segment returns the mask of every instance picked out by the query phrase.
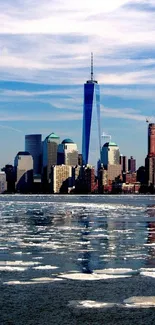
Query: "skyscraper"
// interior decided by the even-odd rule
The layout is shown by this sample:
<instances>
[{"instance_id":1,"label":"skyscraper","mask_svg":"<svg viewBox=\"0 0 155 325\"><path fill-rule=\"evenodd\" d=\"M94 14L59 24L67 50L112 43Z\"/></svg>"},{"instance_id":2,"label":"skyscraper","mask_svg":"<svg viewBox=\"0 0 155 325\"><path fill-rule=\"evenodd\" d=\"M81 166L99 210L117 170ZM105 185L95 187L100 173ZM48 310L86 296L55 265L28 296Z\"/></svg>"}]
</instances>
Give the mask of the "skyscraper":
<instances>
[{"instance_id":1,"label":"skyscraper","mask_svg":"<svg viewBox=\"0 0 155 325\"><path fill-rule=\"evenodd\" d=\"M70 139L64 139L61 144L59 144L58 148L58 152L57 161L58 165L62 165L63 164L67 165L74 166L78 165L78 152L77 145Z\"/></svg>"},{"instance_id":2,"label":"skyscraper","mask_svg":"<svg viewBox=\"0 0 155 325\"><path fill-rule=\"evenodd\" d=\"M82 151L83 163L84 165L91 164L98 160L99 157L100 159L101 149L101 142L100 119L100 92L98 83L95 79L94 81L93 72L93 54L91 54L91 79L87 81L84 85L84 96L83 119L83 124L82 147Z\"/></svg>"},{"instance_id":3,"label":"skyscraper","mask_svg":"<svg viewBox=\"0 0 155 325\"><path fill-rule=\"evenodd\" d=\"M145 161L146 174L146 178L147 184L153 186L155 189L155 123L150 123L148 126L148 154Z\"/></svg>"},{"instance_id":4,"label":"skyscraper","mask_svg":"<svg viewBox=\"0 0 155 325\"><path fill-rule=\"evenodd\" d=\"M60 140L59 136L52 132L49 136L47 136L43 142L43 170L42 170L44 182L45 182L49 183L50 181L51 166L57 164L57 151Z\"/></svg>"},{"instance_id":5,"label":"skyscraper","mask_svg":"<svg viewBox=\"0 0 155 325\"><path fill-rule=\"evenodd\" d=\"M32 191L33 181L33 157L29 154L31 153L24 151L26 152L18 152L18 153L15 158L14 162L15 174L16 180L15 187L17 191L22 192L27 192Z\"/></svg>"},{"instance_id":6,"label":"skyscraper","mask_svg":"<svg viewBox=\"0 0 155 325\"><path fill-rule=\"evenodd\" d=\"M136 172L136 161L133 157L132 155L129 160L128 158L128 171L132 173Z\"/></svg>"},{"instance_id":7,"label":"skyscraper","mask_svg":"<svg viewBox=\"0 0 155 325\"><path fill-rule=\"evenodd\" d=\"M30 154L33 158L33 163L34 169L33 167L34 173L34 175L41 174L41 162L42 144L42 135L40 134L32 134L28 135L25 135L25 151L29 152Z\"/></svg>"}]
</instances>

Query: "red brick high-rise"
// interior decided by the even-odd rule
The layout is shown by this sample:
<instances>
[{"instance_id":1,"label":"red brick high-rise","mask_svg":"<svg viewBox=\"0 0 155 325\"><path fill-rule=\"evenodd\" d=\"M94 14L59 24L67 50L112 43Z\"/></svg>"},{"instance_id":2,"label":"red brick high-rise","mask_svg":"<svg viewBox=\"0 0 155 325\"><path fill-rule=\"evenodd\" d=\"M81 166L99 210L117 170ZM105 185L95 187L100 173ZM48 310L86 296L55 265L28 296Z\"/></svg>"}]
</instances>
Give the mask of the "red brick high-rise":
<instances>
[{"instance_id":1,"label":"red brick high-rise","mask_svg":"<svg viewBox=\"0 0 155 325\"><path fill-rule=\"evenodd\" d=\"M155 189L155 123L150 123L148 126L148 154L145 161L146 175L147 180L147 184L153 186Z\"/></svg>"},{"instance_id":2,"label":"red brick high-rise","mask_svg":"<svg viewBox=\"0 0 155 325\"><path fill-rule=\"evenodd\" d=\"M148 156L151 157L155 157L155 123L150 123L148 127Z\"/></svg>"}]
</instances>

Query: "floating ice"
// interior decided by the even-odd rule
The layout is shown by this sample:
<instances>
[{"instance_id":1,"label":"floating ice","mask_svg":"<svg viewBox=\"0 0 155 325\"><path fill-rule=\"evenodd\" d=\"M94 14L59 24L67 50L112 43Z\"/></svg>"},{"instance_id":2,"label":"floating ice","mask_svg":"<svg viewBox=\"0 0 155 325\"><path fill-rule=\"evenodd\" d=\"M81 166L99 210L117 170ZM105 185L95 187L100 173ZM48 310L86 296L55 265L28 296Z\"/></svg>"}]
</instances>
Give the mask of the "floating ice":
<instances>
[{"instance_id":1,"label":"floating ice","mask_svg":"<svg viewBox=\"0 0 155 325\"><path fill-rule=\"evenodd\" d=\"M124 305L125 303L126 307L132 307L139 308L137 307L146 308L155 307L155 296L142 296L136 297L138 296L134 296L124 300Z\"/></svg>"},{"instance_id":2,"label":"floating ice","mask_svg":"<svg viewBox=\"0 0 155 325\"><path fill-rule=\"evenodd\" d=\"M65 275L65 273L60 275L57 277L64 278L72 280L75 280L90 281L102 280L111 279L121 278L130 277L130 275L125 275L119 274L121 275L105 274L100 274L94 273L90 274L84 273L66 273Z\"/></svg>"},{"instance_id":3,"label":"floating ice","mask_svg":"<svg viewBox=\"0 0 155 325\"><path fill-rule=\"evenodd\" d=\"M57 266L47 265L42 265L38 266L32 268L34 269L39 270L53 270L59 268Z\"/></svg>"},{"instance_id":4,"label":"floating ice","mask_svg":"<svg viewBox=\"0 0 155 325\"><path fill-rule=\"evenodd\" d=\"M99 309L100 308L111 308L117 305L114 303L102 302L98 302L91 300L82 300L84 301L77 300L73 300L68 303L68 307L82 309L88 308L90 309L95 308Z\"/></svg>"}]
</instances>

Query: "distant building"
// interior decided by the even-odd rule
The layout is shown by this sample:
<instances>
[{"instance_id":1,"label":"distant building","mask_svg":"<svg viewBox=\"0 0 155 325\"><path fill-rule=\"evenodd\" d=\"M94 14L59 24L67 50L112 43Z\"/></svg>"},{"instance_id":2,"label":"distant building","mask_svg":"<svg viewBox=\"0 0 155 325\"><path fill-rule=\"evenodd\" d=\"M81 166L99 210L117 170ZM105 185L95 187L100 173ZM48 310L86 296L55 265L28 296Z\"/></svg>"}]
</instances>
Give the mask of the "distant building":
<instances>
[{"instance_id":1,"label":"distant building","mask_svg":"<svg viewBox=\"0 0 155 325\"><path fill-rule=\"evenodd\" d=\"M133 184L137 182L137 173L135 172L129 172L123 175L123 179L124 183L128 183Z\"/></svg>"},{"instance_id":2,"label":"distant building","mask_svg":"<svg viewBox=\"0 0 155 325\"><path fill-rule=\"evenodd\" d=\"M12 193L16 192L15 191L15 171L14 166L8 164L1 170L5 172L6 176L7 188L7 192Z\"/></svg>"},{"instance_id":3,"label":"distant building","mask_svg":"<svg viewBox=\"0 0 155 325\"><path fill-rule=\"evenodd\" d=\"M6 176L5 172L1 171L0 174L0 192L1 194L7 191L7 187Z\"/></svg>"},{"instance_id":4,"label":"distant building","mask_svg":"<svg viewBox=\"0 0 155 325\"><path fill-rule=\"evenodd\" d=\"M146 184L146 170L144 166L140 166L138 170L137 171L137 181L141 183L142 184Z\"/></svg>"},{"instance_id":5,"label":"distant building","mask_svg":"<svg viewBox=\"0 0 155 325\"><path fill-rule=\"evenodd\" d=\"M93 166L89 165L85 165L80 168L80 166L75 167L75 192L78 193L82 193L84 194L97 192L98 186L98 185L95 174L95 170Z\"/></svg>"},{"instance_id":6,"label":"distant building","mask_svg":"<svg viewBox=\"0 0 155 325\"><path fill-rule=\"evenodd\" d=\"M155 155L155 123L150 123L148 127L148 156L150 157L154 157Z\"/></svg>"},{"instance_id":7,"label":"distant building","mask_svg":"<svg viewBox=\"0 0 155 325\"><path fill-rule=\"evenodd\" d=\"M25 151L29 152L30 154L33 158L33 164L34 168L33 169L34 175L41 174L41 164L42 146L42 135L40 134L31 134L29 135L25 135Z\"/></svg>"},{"instance_id":8,"label":"distant building","mask_svg":"<svg viewBox=\"0 0 155 325\"><path fill-rule=\"evenodd\" d=\"M78 165L80 166L84 165L83 164L82 154L78 154Z\"/></svg>"},{"instance_id":9,"label":"distant building","mask_svg":"<svg viewBox=\"0 0 155 325\"><path fill-rule=\"evenodd\" d=\"M101 146L101 141L100 118L100 91L98 83L94 78L93 73L93 56L91 53L91 78L84 85L84 94L83 117L83 121L82 144L82 151L83 165L92 164L94 159L94 154L97 158L100 158Z\"/></svg>"},{"instance_id":10,"label":"distant building","mask_svg":"<svg viewBox=\"0 0 155 325\"><path fill-rule=\"evenodd\" d=\"M57 161L58 165L63 165L61 164L67 165L74 166L78 165L78 152L77 145L70 139L64 139L60 145L59 143L58 150L58 156Z\"/></svg>"},{"instance_id":11,"label":"distant building","mask_svg":"<svg viewBox=\"0 0 155 325\"><path fill-rule=\"evenodd\" d=\"M145 160L146 179L146 182L149 187L151 186L154 190L155 188L155 125L154 123L150 123L148 126L148 154Z\"/></svg>"},{"instance_id":12,"label":"distant building","mask_svg":"<svg viewBox=\"0 0 155 325\"><path fill-rule=\"evenodd\" d=\"M101 151L101 162L105 168L109 165L120 165L120 154L119 147L113 142L108 142L104 144Z\"/></svg>"},{"instance_id":13,"label":"distant building","mask_svg":"<svg viewBox=\"0 0 155 325\"><path fill-rule=\"evenodd\" d=\"M51 166L56 165L57 165L57 154L58 146L60 142L60 138L55 133L51 133L51 134L47 136L43 142L43 164L42 175L43 183L45 186L45 187L47 186L46 190L48 191L49 190L50 176L51 170Z\"/></svg>"},{"instance_id":14,"label":"distant building","mask_svg":"<svg viewBox=\"0 0 155 325\"><path fill-rule=\"evenodd\" d=\"M18 153L15 158L14 164L15 172L15 178L16 182L15 183L15 187L16 191L23 192L31 192L33 187L33 159L31 155L27 152L18 152Z\"/></svg>"},{"instance_id":15,"label":"distant building","mask_svg":"<svg viewBox=\"0 0 155 325\"><path fill-rule=\"evenodd\" d=\"M136 159L132 158L134 157L132 155L129 160L128 158L128 171L132 173L136 172Z\"/></svg>"},{"instance_id":16,"label":"distant building","mask_svg":"<svg viewBox=\"0 0 155 325\"><path fill-rule=\"evenodd\" d=\"M107 170L104 169L103 165L101 165L100 169L98 171L98 191L99 193L103 193L107 191L108 189L108 174Z\"/></svg>"},{"instance_id":17,"label":"distant building","mask_svg":"<svg viewBox=\"0 0 155 325\"><path fill-rule=\"evenodd\" d=\"M121 179L122 175L121 170L121 166L122 165L118 164L113 165L115 164L111 165L108 165L107 169L108 177L108 181L116 181L117 179Z\"/></svg>"},{"instance_id":18,"label":"distant building","mask_svg":"<svg viewBox=\"0 0 155 325\"><path fill-rule=\"evenodd\" d=\"M127 156L122 156L121 154L120 159L120 163L122 167L122 173L127 173L128 169L128 165Z\"/></svg>"},{"instance_id":19,"label":"distant building","mask_svg":"<svg viewBox=\"0 0 155 325\"><path fill-rule=\"evenodd\" d=\"M52 166L51 169L51 192L54 193L67 193L71 190L73 185L72 174L72 167L67 165L58 165L56 166Z\"/></svg>"}]
</instances>

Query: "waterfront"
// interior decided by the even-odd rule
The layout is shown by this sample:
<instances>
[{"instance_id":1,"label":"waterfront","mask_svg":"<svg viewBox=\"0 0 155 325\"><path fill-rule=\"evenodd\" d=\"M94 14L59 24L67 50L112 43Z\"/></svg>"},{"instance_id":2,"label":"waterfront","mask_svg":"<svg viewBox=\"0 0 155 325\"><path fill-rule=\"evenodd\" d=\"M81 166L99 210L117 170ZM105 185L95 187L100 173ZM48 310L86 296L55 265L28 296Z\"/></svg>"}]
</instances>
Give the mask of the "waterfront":
<instances>
[{"instance_id":1,"label":"waterfront","mask_svg":"<svg viewBox=\"0 0 155 325\"><path fill-rule=\"evenodd\" d=\"M34 195L30 196L14 195L2 195L0 199L0 272L1 276L0 301L0 324L17 325L65 324L69 325L134 324L149 324L154 322L155 292L155 196L93 196L52 196Z\"/></svg>"}]
</instances>

